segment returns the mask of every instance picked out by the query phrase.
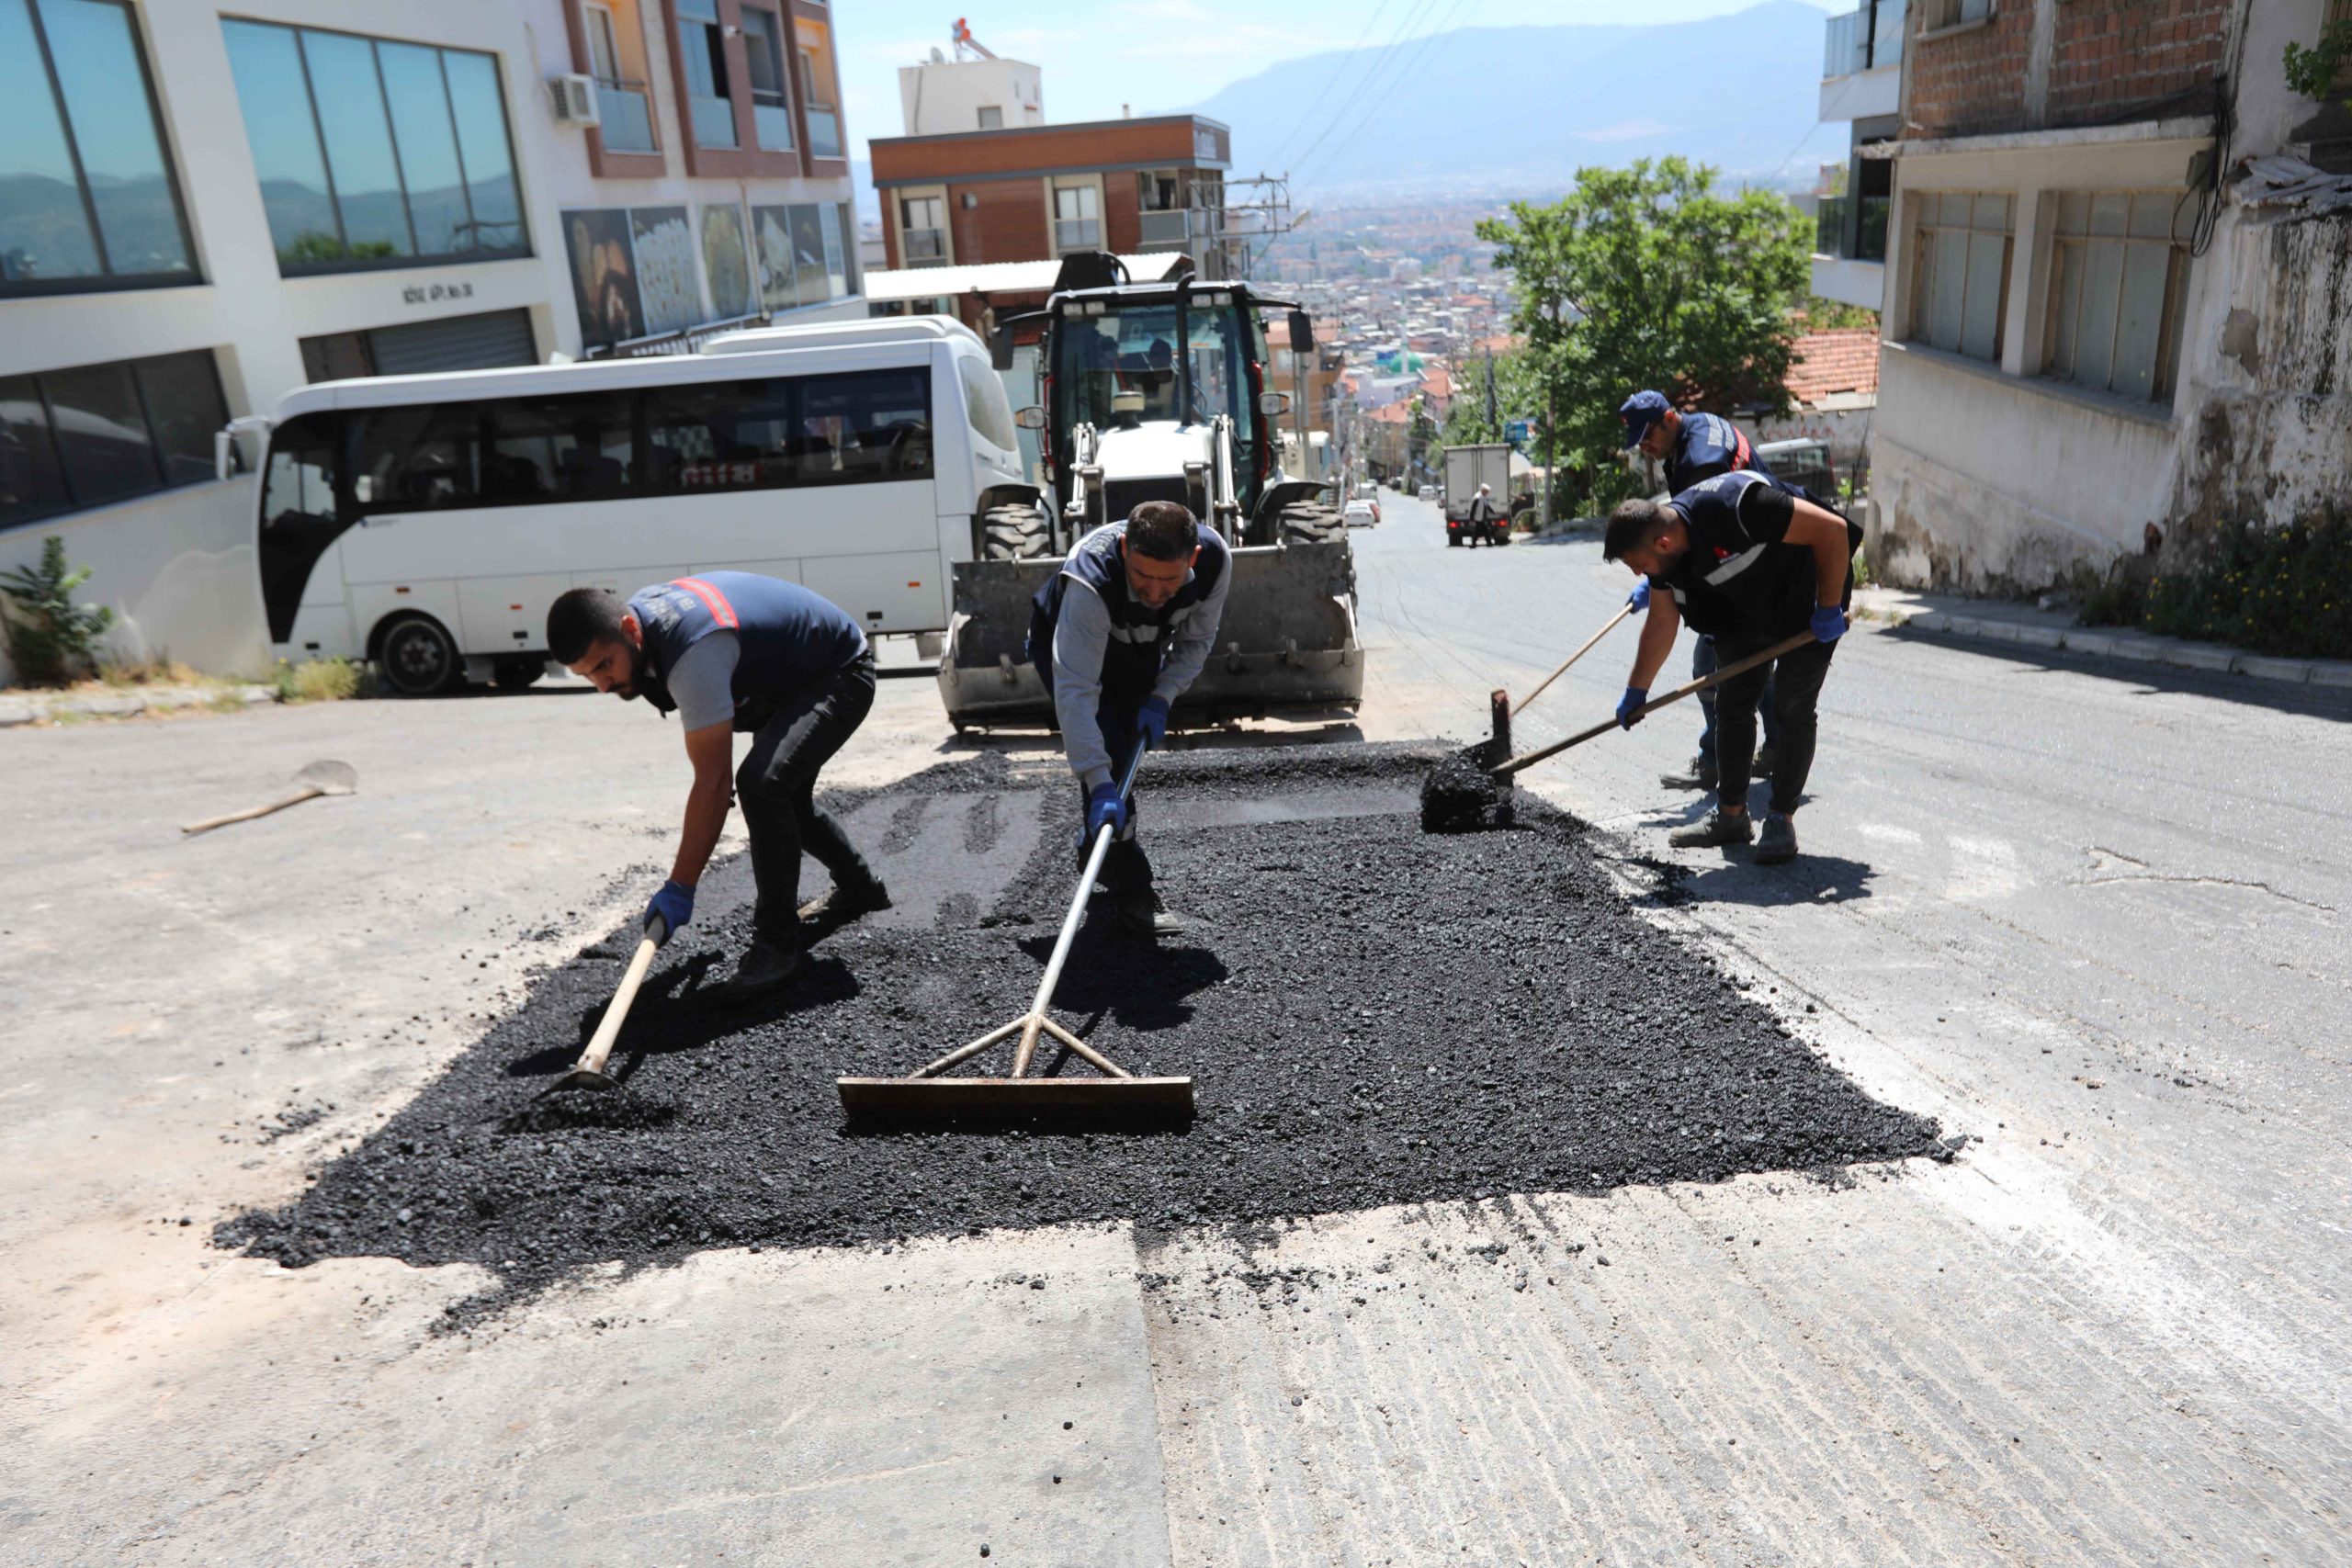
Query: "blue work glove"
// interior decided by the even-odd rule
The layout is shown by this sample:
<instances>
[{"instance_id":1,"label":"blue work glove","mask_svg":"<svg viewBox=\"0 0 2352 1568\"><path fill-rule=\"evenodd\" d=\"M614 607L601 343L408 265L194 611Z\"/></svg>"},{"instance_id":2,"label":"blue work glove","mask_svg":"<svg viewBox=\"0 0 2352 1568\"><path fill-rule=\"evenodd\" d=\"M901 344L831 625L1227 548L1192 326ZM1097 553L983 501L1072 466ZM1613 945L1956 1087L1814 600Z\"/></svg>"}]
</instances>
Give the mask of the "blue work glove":
<instances>
[{"instance_id":1,"label":"blue work glove","mask_svg":"<svg viewBox=\"0 0 2352 1568\"><path fill-rule=\"evenodd\" d=\"M1169 702L1156 695L1145 701L1138 710L1136 718L1136 727L1148 750L1159 750L1163 746L1170 716Z\"/></svg>"},{"instance_id":2,"label":"blue work glove","mask_svg":"<svg viewBox=\"0 0 2352 1568\"><path fill-rule=\"evenodd\" d=\"M1837 606L1816 607L1811 620L1811 628L1816 639L1824 643L1832 643L1848 629L1848 619L1843 610Z\"/></svg>"},{"instance_id":3,"label":"blue work glove","mask_svg":"<svg viewBox=\"0 0 2352 1568\"><path fill-rule=\"evenodd\" d=\"M649 904L645 922L650 925L657 915L661 919L663 928L659 941L662 943L691 920L695 899L695 890L673 881L666 881Z\"/></svg>"},{"instance_id":4,"label":"blue work glove","mask_svg":"<svg viewBox=\"0 0 2352 1568\"><path fill-rule=\"evenodd\" d=\"M1616 716L1621 727L1629 730L1640 718L1639 709L1649 700L1647 689L1629 686L1617 707Z\"/></svg>"},{"instance_id":5,"label":"blue work glove","mask_svg":"<svg viewBox=\"0 0 2352 1568\"><path fill-rule=\"evenodd\" d=\"M1104 826L1110 826L1114 832L1125 828L1127 818L1127 810L1115 784L1108 782L1093 786L1089 794L1086 818L1086 839L1090 844Z\"/></svg>"},{"instance_id":6,"label":"blue work glove","mask_svg":"<svg viewBox=\"0 0 2352 1568\"><path fill-rule=\"evenodd\" d=\"M1649 605L1652 591L1651 581L1645 575L1638 579L1627 600L1630 608L1637 612L1645 611Z\"/></svg>"}]
</instances>

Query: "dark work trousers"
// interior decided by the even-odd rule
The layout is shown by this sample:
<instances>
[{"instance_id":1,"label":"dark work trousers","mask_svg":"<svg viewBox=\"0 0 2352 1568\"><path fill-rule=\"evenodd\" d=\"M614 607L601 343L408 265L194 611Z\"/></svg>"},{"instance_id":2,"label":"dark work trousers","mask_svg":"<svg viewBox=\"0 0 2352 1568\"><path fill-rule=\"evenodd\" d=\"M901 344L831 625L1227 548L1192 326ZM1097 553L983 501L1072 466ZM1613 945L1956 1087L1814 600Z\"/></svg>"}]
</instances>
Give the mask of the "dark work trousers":
<instances>
[{"instance_id":1,"label":"dark work trousers","mask_svg":"<svg viewBox=\"0 0 2352 1568\"><path fill-rule=\"evenodd\" d=\"M1703 716L1702 728L1697 755L1712 761L1717 751L1717 704L1720 688L1711 688L1698 694ZM1715 639L1713 636L1702 635L1697 637L1691 669L1692 679L1703 679L1722 668ZM1775 746L1779 731L1773 684L1768 677L1759 701L1765 745L1769 748Z\"/></svg>"},{"instance_id":2,"label":"dark work trousers","mask_svg":"<svg viewBox=\"0 0 2352 1568\"><path fill-rule=\"evenodd\" d=\"M1154 873L1138 838L1139 793L1129 795L1127 824L1114 839L1100 873L1100 884L1116 900L1149 891ZM1112 760L1113 783L1115 786L1132 754L1137 739L1135 706L1106 706L1098 709L1097 721ZM1087 787L1080 784L1080 834L1077 852L1077 865L1081 871L1091 850L1091 837L1084 832Z\"/></svg>"},{"instance_id":3,"label":"dark work trousers","mask_svg":"<svg viewBox=\"0 0 2352 1568\"><path fill-rule=\"evenodd\" d=\"M831 816L815 805L813 797L819 772L858 728L872 706L876 687L875 660L869 654L782 697L759 725L747 756L736 773L737 796L747 826L756 890L754 931L774 942L797 947L799 942L798 897L803 849L827 868L838 887L859 890L876 883L875 874Z\"/></svg>"},{"instance_id":4,"label":"dark work trousers","mask_svg":"<svg viewBox=\"0 0 2352 1568\"><path fill-rule=\"evenodd\" d=\"M1720 698L1715 726L1720 803L1745 806L1755 747L1758 702L1769 683L1778 723L1770 808L1784 814L1800 804L1815 754L1816 740L1816 701L1837 645L1815 641L1735 677L1715 689ZM1718 637L1718 656L1724 664L1735 663L1785 638L1786 632L1763 637Z\"/></svg>"}]
</instances>

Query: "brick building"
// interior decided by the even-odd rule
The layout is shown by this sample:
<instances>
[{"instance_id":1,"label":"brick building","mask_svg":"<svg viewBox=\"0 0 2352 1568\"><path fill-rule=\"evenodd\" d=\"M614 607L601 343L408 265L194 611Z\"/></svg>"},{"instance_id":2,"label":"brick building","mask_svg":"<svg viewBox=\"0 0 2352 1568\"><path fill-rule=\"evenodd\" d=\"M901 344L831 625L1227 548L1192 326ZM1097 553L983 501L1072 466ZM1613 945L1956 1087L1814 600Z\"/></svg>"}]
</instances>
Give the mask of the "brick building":
<instances>
[{"instance_id":1,"label":"brick building","mask_svg":"<svg viewBox=\"0 0 2352 1568\"><path fill-rule=\"evenodd\" d=\"M874 139L871 147L874 183L882 199L887 265L892 269L1055 259L1068 252L1102 250L1117 254L1180 252L1191 256L1196 274L1211 279L1238 275L1238 241L1227 233L1224 181L1230 161L1230 132L1222 123L1196 116L1174 116Z\"/></svg>"},{"instance_id":2,"label":"brick building","mask_svg":"<svg viewBox=\"0 0 2352 1568\"><path fill-rule=\"evenodd\" d=\"M1891 581L1997 591L2032 590L2098 570L2142 547L2150 525L2176 541L2226 515L2282 522L2352 498L2352 404L2325 367L2352 353L2352 311L2343 309L2352 223L2261 198L2249 159L2334 162L2352 141L2352 116L2290 92L2281 64L2287 42L2310 43L2346 0L1909 0L1901 52L1900 137L1856 151L1890 163L1879 403L1873 434L1872 561Z\"/></svg>"}]
</instances>

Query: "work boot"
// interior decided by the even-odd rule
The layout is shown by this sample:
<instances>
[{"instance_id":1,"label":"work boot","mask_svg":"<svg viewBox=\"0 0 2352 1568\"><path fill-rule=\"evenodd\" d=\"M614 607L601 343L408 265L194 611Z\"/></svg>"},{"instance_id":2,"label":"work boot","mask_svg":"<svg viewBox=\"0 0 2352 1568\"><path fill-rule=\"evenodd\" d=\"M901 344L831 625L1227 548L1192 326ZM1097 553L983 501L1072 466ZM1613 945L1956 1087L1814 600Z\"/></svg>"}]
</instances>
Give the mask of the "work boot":
<instances>
[{"instance_id":1,"label":"work boot","mask_svg":"<svg viewBox=\"0 0 2352 1568\"><path fill-rule=\"evenodd\" d=\"M799 908L798 917L803 922L846 922L865 914L889 908L893 905L886 886L877 880L864 887L845 888L837 885Z\"/></svg>"},{"instance_id":2,"label":"work boot","mask_svg":"<svg viewBox=\"0 0 2352 1568\"><path fill-rule=\"evenodd\" d=\"M1767 816L1758 843L1754 862L1758 864L1778 864L1789 863L1798 856L1798 845L1792 817L1777 812L1769 812Z\"/></svg>"},{"instance_id":3,"label":"work boot","mask_svg":"<svg viewBox=\"0 0 2352 1568\"><path fill-rule=\"evenodd\" d=\"M1121 924L1135 934L1155 937L1182 931L1184 923L1182 919L1170 911L1153 885L1114 897L1113 909Z\"/></svg>"},{"instance_id":4,"label":"work boot","mask_svg":"<svg viewBox=\"0 0 2352 1568\"><path fill-rule=\"evenodd\" d=\"M756 934L737 964L732 976L718 989L719 998L729 1005L742 1005L770 994L786 985L801 962L798 947Z\"/></svg>"},{"instance_id":5,"label":"work boot","mask_svg":"<svg viewBox=\"0 0 2352 1568\"><path fill-rule=\"evenodd\" d=\"M1751 818L1746 813L1732 815L1718 809L1711 812L1699 822L1668 834L1668 844L1678 848L1707 848L1747 844L1754 840L1754 827Z\"/></svg>"},{"instance_id":6,"label":"work boot","mask_svg":"<svg viewBox=\"0 0 2352 1568\"><path fill-rule=\"evenodd\" d=\"M1695 756L1685 769L1660 774L1661 786L1672 789L1695 789L1712 792L1717 787L1719 773L1713 761L1702 754Z\"/></svg>"}]
</instances>

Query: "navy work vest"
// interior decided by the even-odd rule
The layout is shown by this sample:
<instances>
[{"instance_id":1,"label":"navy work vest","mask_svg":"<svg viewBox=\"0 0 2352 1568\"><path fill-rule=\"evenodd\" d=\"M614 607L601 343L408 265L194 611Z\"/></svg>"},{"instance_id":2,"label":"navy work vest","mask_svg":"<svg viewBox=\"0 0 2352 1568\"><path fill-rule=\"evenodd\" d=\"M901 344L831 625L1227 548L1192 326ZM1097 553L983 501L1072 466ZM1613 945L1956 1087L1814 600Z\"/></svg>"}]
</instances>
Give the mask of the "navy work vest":
<instances>
[{"instance_id":1,"label":"navy work vest","mask_svg":"<svg viewBox=\"0 0 2352 1568\"><path fill-rule=\"evenodd\" d=\"M1196 613L1229 568L1229 551L1224 540L1206 525L1195 524L1200 552L1186 581L1167 604L1153 610L1131 596L1120 548L1128 525L1122 521L1098 528L1080 540L1058 570L1035 595L1027 653L1051 693L1053 634L1071 580L1090 587L1104 604L1112 626L1102 674L1104 705L1133 708L1146 699L1159 676L1173 631Z\"/></svg>"},{"instance_id":2,"label":"navy work vest","mask_svg":"<svg viewBox=\"0 0 2352 1568\"><path fill-rule=\"evenodd\" d=\"M1799 500L1813 500L1804 488L1759 470L1719 474L1675 496L1671 504L1685 518L1690 545L1667 573L1650 581L1670 591L1684 619L1701 635L1791 635L1807 626L1815 602L1815 558L1809 548L1751 536L1739 514L1739 502L1752 486L1761 485ZM1860 526L1840 514L1848 528L1849 554L1863 542ZM1849 599L1853 577L1849 567L1845 592Z\"/></svg>"},{"instance_id":3,"label":"navy work vest","mask_svg":"<svg viewBox=\"0 0 2352 1568\"><path fill-rule=\"evenodd\" d=\"M1669 490L1678 495L1703 480L1721 474L1755 468L1752 448L1746 435L1724 417L1702 412L1684 414L1667 467Z\"/></svg>"},{"instance_id":4,"label":"navy work vest","mask_svg":"<svg viewBox=\"0 0 2352 1568\"><path fill-rule=\"evenodd\" d=\"M693 644L718 630L730 630L737 636L741 654L730 682L738 713L737 729L758 728L744 721L787 694L850 665L870 651L865 633L848 615L820 596L797 584L752 572L713 571L641 589L627 602L641 630L646 663L639 693L665 715L675 709L665 678Z\"/></svg>"}]
</instances>

